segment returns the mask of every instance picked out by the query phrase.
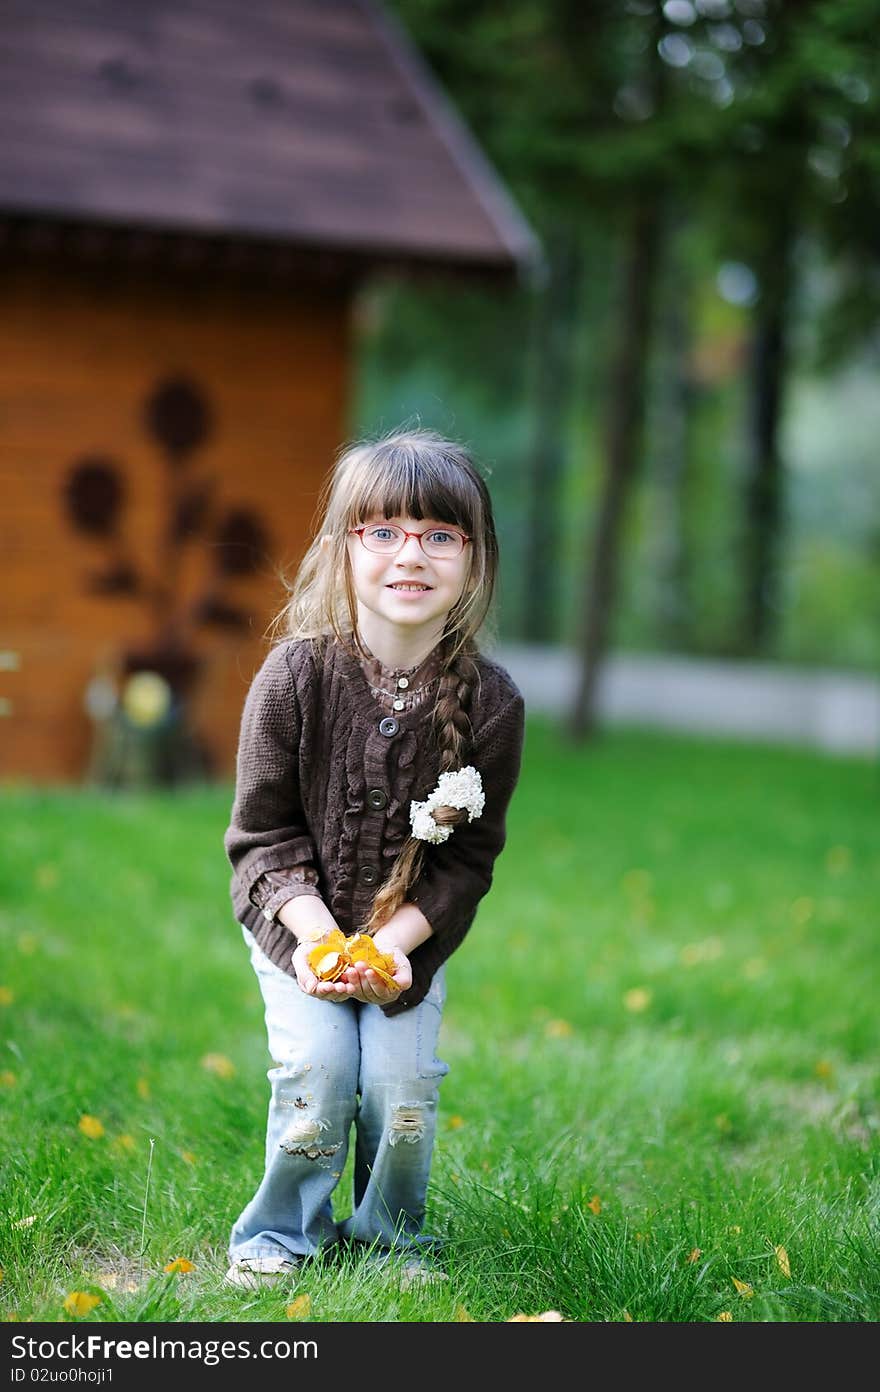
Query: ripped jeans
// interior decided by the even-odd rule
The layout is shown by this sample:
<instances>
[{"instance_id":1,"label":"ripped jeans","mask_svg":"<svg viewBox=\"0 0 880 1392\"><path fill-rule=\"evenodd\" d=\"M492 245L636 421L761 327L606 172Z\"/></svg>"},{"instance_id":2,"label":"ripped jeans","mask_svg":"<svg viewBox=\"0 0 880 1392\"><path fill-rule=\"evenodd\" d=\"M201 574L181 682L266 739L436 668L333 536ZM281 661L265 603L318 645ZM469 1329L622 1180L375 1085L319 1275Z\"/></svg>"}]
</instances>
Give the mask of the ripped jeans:
<instances>
[{"instance_id":1,"label":"ripped jeans","mask_svg":"<svg viewBox=\"0 0 880 1392\"><path fill-rule=\"evenodd\" d=\"M264 1001L269 1051L274 1063L267 1073L271 1085L264 1175L257 1191L232 1228L229 1249L231 1260L260 1256L309 1255L342 1239L398 1248L414 1248L432 1242L421 1234L436 1125L439 1084L449 1069L435 1054L445 995L443 967L436 973L428 993L419 1005L390 1018L379 1007L350 1000L338 1004L306 996L294 979L273 964L243 928ZM355 1128L353 1215L338 1225L333 1219L332 1196L345 1167L352 1124Z\"/></svg>"}]
</instances>

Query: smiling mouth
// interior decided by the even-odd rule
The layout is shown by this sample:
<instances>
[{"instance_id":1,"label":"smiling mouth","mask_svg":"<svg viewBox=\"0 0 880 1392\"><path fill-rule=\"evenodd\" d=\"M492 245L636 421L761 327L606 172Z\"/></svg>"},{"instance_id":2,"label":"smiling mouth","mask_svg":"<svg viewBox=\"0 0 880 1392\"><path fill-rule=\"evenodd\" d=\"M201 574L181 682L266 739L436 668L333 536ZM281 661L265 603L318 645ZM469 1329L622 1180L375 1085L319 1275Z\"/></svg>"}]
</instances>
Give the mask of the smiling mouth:
<instances>
[{"instance_id":1,"label":"smiling mouth","mask_svg":"<svg viewBox=\"0 0 880 1392\"><path fill-rule=\"evenodd\" d=\"M427 592L432 587L416 582L396 582L387 587L397 590L416 592Z\"/></svg>"}]
</instances>

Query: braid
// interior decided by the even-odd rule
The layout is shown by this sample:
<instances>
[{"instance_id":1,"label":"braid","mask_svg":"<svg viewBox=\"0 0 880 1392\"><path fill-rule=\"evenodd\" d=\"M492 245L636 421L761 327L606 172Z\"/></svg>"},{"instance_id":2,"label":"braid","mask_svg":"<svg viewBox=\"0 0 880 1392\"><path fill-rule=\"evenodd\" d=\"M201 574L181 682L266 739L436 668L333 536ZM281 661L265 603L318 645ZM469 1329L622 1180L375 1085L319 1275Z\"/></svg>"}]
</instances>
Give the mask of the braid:
<instances>
[{"instance_id":1,"label":"braid","mask_svg":"<svg viewBox=\"0 0 880 1392\"><path fill-rule=\"evenodd\" d=\"M458 647L448 646L433 714L433 732L438 751L441 773L454 771L465 764L473 733L468 711L471 705L474 691L479 683L479 672L473 658L476 648L470 641ZM404 845L388 879L378 890L364 932L373 932L389 919L406 898L407 891L419 876L425 843L411 835ZM468 816L466 809L439 807L432 814L439 826L455 826L467 820Z\"/></svg>"},{"instance_id":2,"label":"braid","mask_svg":"<svg viewBox=\"0 0 880 1392\"><path fill-rule=\"evenodd\" d=\"M477 670L471 657L461 650L448 658L441 677L434 712L434 729L436 742L440 753L440 773L449 772L461 766L472 737L472 730L468 712L473 688L478 678Z\"/></svg>"}]
</instances>

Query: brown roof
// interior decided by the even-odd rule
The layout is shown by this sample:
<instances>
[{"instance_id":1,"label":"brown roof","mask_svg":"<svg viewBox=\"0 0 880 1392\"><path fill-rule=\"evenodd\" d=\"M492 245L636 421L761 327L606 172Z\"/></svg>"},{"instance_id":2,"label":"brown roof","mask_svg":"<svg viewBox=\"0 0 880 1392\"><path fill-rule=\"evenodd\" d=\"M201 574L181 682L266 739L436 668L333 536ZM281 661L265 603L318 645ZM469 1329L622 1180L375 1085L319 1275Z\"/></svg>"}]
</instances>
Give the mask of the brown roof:
<instances>
[{"instance_id":1,"label":"brown roof","mask_svg":"<svg viewBox=\"0 0 880 1392\"><path fill-rule=\"evenodd\" d=\"M0 42L0 215L176 233L277 241L370 259L393 258L509 271L530 264L540 255L533 233L408 40L372 0L4 0Z\"/></svg>"}]
</instances>

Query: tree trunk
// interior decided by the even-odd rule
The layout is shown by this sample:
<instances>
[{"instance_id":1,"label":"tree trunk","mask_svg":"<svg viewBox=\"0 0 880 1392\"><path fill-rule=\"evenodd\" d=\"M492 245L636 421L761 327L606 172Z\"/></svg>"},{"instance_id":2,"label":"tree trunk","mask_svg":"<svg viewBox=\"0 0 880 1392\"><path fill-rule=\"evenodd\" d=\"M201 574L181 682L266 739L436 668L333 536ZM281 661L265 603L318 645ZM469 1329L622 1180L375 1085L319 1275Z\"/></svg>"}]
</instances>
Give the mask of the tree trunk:
<instances>
[{"instance_id":1,"label":"tree trunk","mask_svg":"<svg viewBox=\"0 0 880 1392\"><path fill-rule=\"evenodd\" d=\"M746 490L743 547L744 563L742 632L744 651L753 655L765 652L772 639L779 607L778 565L783 517L783 470L779 447L779 428L788 354L787 323L791 277L792 226L789 218L782 214L770 245L761 278L761 291L751 357L751 395L749 472Z\"/></svg>"},{"instance_id":2,"label":"tree trunk","mask_svg":"<svg viewBox=\"0 0 880 1392\"><path fill-rule=\"evenodd\" d=\"M693 647L693 626L692 569L687 520L689 495L692 482L692 425L695 403L695 393L690 359L693 346L692 284L682 252L669 257L671 263L656 329L660 358L657 387L658 401L654 422L657 434L650 451L655 483L652 493L652 543L647 551L657 577L655 607L656 629L669 649L685 652ZM678 244L685 229L680 224L667 232Z\"/></svg>"},{"instance_id":3,"label":"tree trunk","mask_svg":"<svg viewBox=\"0 0 880 1392\"><path fill-rule=\"evenodd\" d=\"M596 697L599 669L607 647L611 616L617 595L620 545L625 511L637 466L644 415L651 305L659 256L660 230L660 194L650 190L635 207L624 260L620 336L610 376L606 465L585 588L585 603L580 648L581 667L579 683L569 725L573 738L582 739L594 732L596 721Z\"/></svg>"},{"instance_id":4,"label":"tree trunk","mask_svg":"<svg viewBox=\"0 0 880 1392\"><path fill-rule=\"evenodd\" d=\"M535 436L529 473L528 529L525 552L522 628L524 639L536 642L553 640L560 607L558 587L559 567L551 559L559 554L561 483L563 477L568 417L573 369L572 365L581 255L579 243L574 230L566 228L549 238L549 278L537 304L534 347Z\"/></svg>"}]
</instances>

